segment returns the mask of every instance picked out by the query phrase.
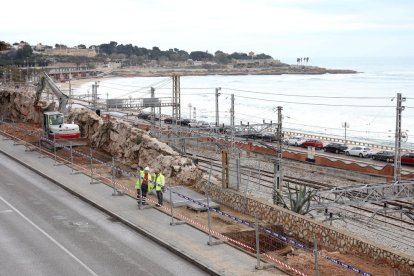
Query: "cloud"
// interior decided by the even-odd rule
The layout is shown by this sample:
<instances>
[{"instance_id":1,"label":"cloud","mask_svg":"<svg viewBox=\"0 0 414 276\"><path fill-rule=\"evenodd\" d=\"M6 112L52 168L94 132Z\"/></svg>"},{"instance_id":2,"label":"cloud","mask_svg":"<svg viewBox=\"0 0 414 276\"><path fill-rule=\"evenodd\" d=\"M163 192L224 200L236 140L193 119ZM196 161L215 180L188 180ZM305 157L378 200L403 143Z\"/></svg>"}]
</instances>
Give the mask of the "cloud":
<instances>
[{"instance_id":1,"label":"cloud","mask_svg":"<svg viewBox=\"0 0 414 276\"><path fill-rule=\"evenodd\" d=\"M1 39L10 42L26 40L32 43L42 42L47 44L62 43L72 46L82 43L89 45L105 43L114 40L120 43L129 43L146 47L158 46L165 48L176 47L187 50L208 50L213 51L220 49L227 51L253 47L256 52L277 48L282 49L284 45L274 45L275 41L281 41L291 48L295 48L299 37L307 37L307 43L323 51L327 41L338 46L342 43L341 35L357 42L361 35L372 37L386 36L392 33L401 34L401 43L413 43L414 29L413 4L409 1L361 0L258 0L254 1L240 0L211 0L206 2L183 0L119 0L115 2L107 0L90 0L86 1L74 0L64 3L48 0L32 1L22 0L18 2L8 1L2 4L2 10L9 11L1 14L0 25ZM398 37L393 38L398 41Z\"/></svg>"}]
</instances>

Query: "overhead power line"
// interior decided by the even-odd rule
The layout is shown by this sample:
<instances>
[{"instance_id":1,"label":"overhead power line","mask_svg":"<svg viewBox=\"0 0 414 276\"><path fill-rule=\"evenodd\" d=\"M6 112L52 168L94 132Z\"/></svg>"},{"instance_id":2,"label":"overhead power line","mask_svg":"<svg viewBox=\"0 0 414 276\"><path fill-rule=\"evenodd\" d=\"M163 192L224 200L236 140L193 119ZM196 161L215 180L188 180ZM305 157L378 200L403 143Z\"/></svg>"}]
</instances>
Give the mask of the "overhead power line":
<instances>
[{"instance_id":1,"label":"overhead power line","mask_svg":"<svg viewBox=\"0 0 414 276\"><path fill-rule=\"evenodd\" d=\"M362 97L354 96L332 96L312 95L291 94L267 92L254 91L250 90L236 89L223 87L222 89L226 89L228 90L242 92L258 94L271 95L283 96L290 97L295 97L312 98L316 98L337 99L390 99L393 97L374 97L360 96Z\"/></svg>"},{"instance_id":2,"label":"overhead power line","mask_svg":"<svg viewBox=\"0 0 414 276\"><path fill-rule=\"evenodd\" d=\"M150 88L150 86L140 86L134 85L122 84L116 83L106 82L107 81L103 82L106 84L120 86L126 87L141 88Z\"/></svg>"},{"instance_id":3,"label":"overhead power line","mask_svg":"<svg viewBox=\"0 0 414 276\"><path fill-rule=\"evenodd\" d=\"M340 104L336 104L316 103L296 102L295 102L266 99L251 97L242 96L238 95L237 97L240 98L251 99L256 100L269 102L286 103L304 105L324 106L343 107L353 107L372 108L396 108L393 106L389 106L369 105L360 105ZM225 94L228 95L230 94Z\"/></svg>"}]
</instances>

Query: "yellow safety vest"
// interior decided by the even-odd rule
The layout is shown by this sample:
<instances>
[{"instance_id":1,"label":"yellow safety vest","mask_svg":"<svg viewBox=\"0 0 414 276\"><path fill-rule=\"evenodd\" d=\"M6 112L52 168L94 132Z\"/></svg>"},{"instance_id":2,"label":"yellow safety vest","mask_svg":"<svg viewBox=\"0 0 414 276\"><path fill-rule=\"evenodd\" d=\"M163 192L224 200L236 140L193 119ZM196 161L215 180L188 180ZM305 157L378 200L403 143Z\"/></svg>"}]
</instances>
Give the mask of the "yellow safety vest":
<instances>
[{"instance_id":1,"label":"yellow safety vest","mask_svg":"<svg viewBox=\"0 0 414 276\"><path fill-rule=\"evenodd\" d=\"M142 169L139 174L139 178L137 180L135 187L136 190L141 189L142 180L144 179L145 173ZM148 192L149 192L153 189L153 185L152 178L150 173L148 173Z\"/></svg>"},{"instance_id":2,"label":"yellow safety vest","mask_svg":"<svg viewBox=\"0 0 414 276\"><path fill-rule=\"evenodd\" d=\"M158 178L155 174L154 177L155 187L156 191L161 191L165 184L165 177L160 173L158 176Z\"/></svg>"}]
</instances>

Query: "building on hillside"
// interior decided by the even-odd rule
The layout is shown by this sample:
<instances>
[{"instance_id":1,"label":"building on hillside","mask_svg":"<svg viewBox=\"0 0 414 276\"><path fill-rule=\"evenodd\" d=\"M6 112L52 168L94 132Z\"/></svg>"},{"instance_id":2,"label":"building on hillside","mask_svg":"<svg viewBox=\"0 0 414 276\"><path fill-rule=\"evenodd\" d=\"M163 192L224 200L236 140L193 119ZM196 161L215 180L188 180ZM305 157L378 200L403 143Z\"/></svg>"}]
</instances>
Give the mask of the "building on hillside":
<instances>
[{"instance_id":1,"label":"building on hillside","mask_svg":"<svg viewBox=\"0 0 414 276\"><path fill-rule=\"evenodd\" d=\"M16 50L22 49L22 48L27 45L31 46L26 42L22 41L19 43L13 43L12 47Z\"/></svg>"},{"instance_id":2,"label":"building on hillside","mask_svg":"<svg viewBox=\"0 0 414 276\"><path fill-rule=\"evenodd\" d=\"M88 49L68 48L56 48L50 49L46 48L44 52L45 52L46 55L50 55L69 56L77 56L94 57L98 54L97 53L95 49Z\"/></svg>"},{"instance_id":3,"label":"building on hillside","mask_svg":"<svg viewBox=\"0 0 414 276\"><path fill-rule=\"evenodd\" d=\"M42 43L38 43L38 44L32 47L34 51L40 52L44 52L47 49L52 49L52 46L44 45Z\"/></svg>"},{"instance_id":4,"label":"building on hillside","mask_svg":"<svg viewBox=\"0 0 414 276\"><path fill-rule=\"evenodd\" d=\"M233 68L239 68L244 67L251 68L258 67L262 67L277 66L281 64L280 60L268 59L233 59L232 62Z\"/></svg>"}]
</instances>

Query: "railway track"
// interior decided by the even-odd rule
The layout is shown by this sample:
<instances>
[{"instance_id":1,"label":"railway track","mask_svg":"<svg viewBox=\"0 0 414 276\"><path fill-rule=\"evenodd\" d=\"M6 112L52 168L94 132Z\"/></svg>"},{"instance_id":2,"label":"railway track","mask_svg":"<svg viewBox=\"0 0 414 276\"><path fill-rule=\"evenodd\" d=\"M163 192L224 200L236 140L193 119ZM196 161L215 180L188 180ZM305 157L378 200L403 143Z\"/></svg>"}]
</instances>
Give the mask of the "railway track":
<instances>
[{"instance_id":1,"label":"railway track","mask_svg":"<svg viewBox=\"0 0 414 276\"><path fill-rule=\"evenodd\" d=\"M270 194L273 189L274 173L269 171L252 169L246 166L240 166L242 181L248 181L254 185L268 189L269 189ZM327 190L333 189L337 186L312 180L288 176L284 176L284 181L286 181L293 184L305 186L320 190L320 189ZM380 213L375 215L390 220L386 222L380 219L379 221L414 232L414 222L408 221L391 215ZM202 156L197 156L199 164L204 170L209 171L211 166L211 170L221 175L222 169L221 161L210 157ZM393 201L389 201L383 202L390 206L398 208L404 208L411 211L414 210L413 204L409 202L400 200ZM364 207L351 205L349 207L360 211L368 213L367 217L372 216L377 210ZM372 203L370 205L378 210L378 207L384 207L384 204ZM407 227L402 226L401 223L406 224Z\"/></svg>"}]
</instances>

